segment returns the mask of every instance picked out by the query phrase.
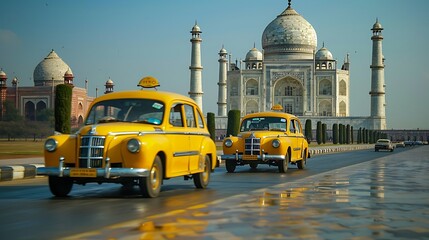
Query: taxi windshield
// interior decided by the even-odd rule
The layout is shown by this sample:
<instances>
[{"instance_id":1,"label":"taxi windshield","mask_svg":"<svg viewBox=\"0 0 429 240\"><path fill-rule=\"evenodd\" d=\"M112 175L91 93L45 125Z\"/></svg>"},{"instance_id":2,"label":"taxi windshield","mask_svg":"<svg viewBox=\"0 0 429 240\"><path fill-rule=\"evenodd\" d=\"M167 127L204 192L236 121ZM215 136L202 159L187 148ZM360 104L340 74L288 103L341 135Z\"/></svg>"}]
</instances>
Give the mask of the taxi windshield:
<instances>
[{"instance_id":1,"label":"taxi windshield","mask_svg":"<svg viewBox=\"0 0 429 240\"><path fill-rule=\"evenodd\" d=\"M113 100L108 100L99 102L92 107L89 113L85 122L86 125L102 123L115 122L125 122L146 123L156 125L161 125L163 117L165 108L162 102L150 99L115 99Z\"/></svg>"},{"instance_id":2,"label":"taxi windshield","mask_svg":"<svg viewBox=\"0 0 429 240\"><path fill-rule=\"evenodd\" d=\"M250 131L262 131L266 130L273 131L286 131L286 122L287 122L285 118L275 117L258 117L254 118L250 118L243 120L240 130L241 132Z\"/></svg>"}]
</instances>

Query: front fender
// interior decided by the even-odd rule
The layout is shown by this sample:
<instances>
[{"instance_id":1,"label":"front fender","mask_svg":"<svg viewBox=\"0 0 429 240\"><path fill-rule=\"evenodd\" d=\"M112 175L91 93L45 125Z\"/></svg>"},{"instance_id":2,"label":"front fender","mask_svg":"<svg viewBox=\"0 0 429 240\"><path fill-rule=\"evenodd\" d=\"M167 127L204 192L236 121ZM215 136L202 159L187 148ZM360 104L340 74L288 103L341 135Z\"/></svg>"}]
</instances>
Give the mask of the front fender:
<instances>
[{"instance_id":1,"label":"front fender","mask_svg":"<svg viewBox=\"0 0 429 240\"><path fill-rule=\"evenodd\" d=\"M69 134L62 134L60 135L54 135L47 138L48 139L54 139L57 143L57 148L52 152L48 152L45 148L44 153L44 159L46 167L55 167L59 165L59 161L60 157L64 157L66 163L74 164L77 157L77 136Z\"/></svg>"},{"instance_id":2,"label":"front fender","mask_svg":"<svg viewBox=\"0 0 429 240\"><path fill-rule=\"evenodd\" d=\"M143 168L150 169L156 156L159 152L163 152L165 154L171 154L172 152L171 142L168 139L161 135L147 135L141 136L128 137L122 140L121 145L121 156L123 164L123 167L130 168ZM127 147L128 141L132 139L136 139L140 141L141 145L140 151L135 153L130 152ZM172 156L166 156L168 158Z\"/></svg>"}]
</instances>

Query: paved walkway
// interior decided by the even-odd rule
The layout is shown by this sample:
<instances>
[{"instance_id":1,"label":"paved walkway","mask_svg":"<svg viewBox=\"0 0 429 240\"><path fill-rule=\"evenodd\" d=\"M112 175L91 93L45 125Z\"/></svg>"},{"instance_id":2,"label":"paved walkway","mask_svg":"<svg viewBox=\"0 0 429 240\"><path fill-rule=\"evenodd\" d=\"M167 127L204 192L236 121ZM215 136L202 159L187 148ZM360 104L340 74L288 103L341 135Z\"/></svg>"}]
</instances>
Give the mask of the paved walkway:
<instances>
[{"instance_id":1,"label":"paved walkway","mask_svg":"<svg viewBox=\"0 0 429 240\"><path fill-rule=\"evenodd\" d=\"M95 231L69 237L68 239L223 239L357 239L429 239L429 146L421 146L397 154L381 153L378 159L319 174L296 181L256 190L247 194L238 195L205 204L156 215L119 224Z\"/></svg>"}]
</instances>

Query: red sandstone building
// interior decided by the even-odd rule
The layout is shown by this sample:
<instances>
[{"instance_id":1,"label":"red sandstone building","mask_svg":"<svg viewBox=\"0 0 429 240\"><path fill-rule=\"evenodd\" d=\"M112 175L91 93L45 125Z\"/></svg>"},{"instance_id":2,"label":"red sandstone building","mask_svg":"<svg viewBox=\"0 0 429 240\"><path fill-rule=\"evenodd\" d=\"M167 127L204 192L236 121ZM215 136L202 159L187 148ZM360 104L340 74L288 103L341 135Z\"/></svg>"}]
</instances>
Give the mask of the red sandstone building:
<instances>
[{"instance_id":1,"label":"red sandstone building","mask_svg":"<svg viewBox=\"0 0 429 240\"><path fill-rule=\"evenodd\" d=\"M68 84L73 86L72 95L72 104L71 115L72 127L76 127L82 124L89 105L93 102L94 97L88 96L87 81L84 88L74 86L73 82L74 76L71 69L57 54L53 49L36 67L33 74L34 86L20 86L17 78L12 79L11 84L7 84L7 74L2 70L0 70L0 103L3 107L6 101L13 103L19 114L27 120L36 120L37 112L47 109L54 109L55 95L55 86L61 84ZM113 92L113 81L109 79L105 84L106 89L105 93ZM1 118L8 114L2 106Z\"/></svg>"}]
</instances>

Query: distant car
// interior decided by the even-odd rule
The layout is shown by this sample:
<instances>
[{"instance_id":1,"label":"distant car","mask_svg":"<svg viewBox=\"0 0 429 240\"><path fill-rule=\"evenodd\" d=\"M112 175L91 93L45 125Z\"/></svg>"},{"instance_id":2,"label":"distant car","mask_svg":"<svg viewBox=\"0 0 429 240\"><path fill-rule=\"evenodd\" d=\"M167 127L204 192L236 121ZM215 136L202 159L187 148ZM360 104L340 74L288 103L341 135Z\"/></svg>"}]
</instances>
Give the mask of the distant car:
<instances>
[{"instance_id":1,"label":"distant car","mask_svg":"<svg viewBox=\"0 0 429 240\"><path fill-rule=\"evenodd\" d=\"M224 160L227 172L235 172L236 166L249 165L253 169L257 168L258 164L264 164L277 166L280 173L286 173L289 163L297 165L300 170L306 168L306 162L309 155L308 143L303 134L303 129L299 119L293 115L281 112L260 112L246 115L241 122L240 133L236 136L231 136L224 139L223 144L223 154L220 159Z\"/></svg>"},{"instance_id":2,"label":"distant car","mask_svg":"<svg viewBox=\"0 0 429 240\"><path fill-rule=\"evenodd\" d=\"M393 152L394 150L394 146L392 142L388 139L379 139L375 144L375 151L378 152L380 150L387 150Z\"/></svg>"},{"instance_id":3,"label":"distant car","mask_svg":"<svg viewBox=\"0 0 429 240\"><path fill-rule=\"evenodd\" d=\"M45 167L38 168L37 175L48 175L49 188L52 194L61 197L68 195L72 188L73 184L100 183L119 183L126 187L138 186L142 195L146 197L157 197L161 190L161 186L165 180L175 177L184 177L185 180L192 179L196 188L206 188L210 179L210 174L217 165L216 146L210 135L202 113L195 101L185 96L168 92L143 90L139 90L108 93L95 99L90 107L83 127L74 134L61 134L48 137L45 143ZM141 80L138 86L145 88L158 86L156 78L146 77Z\"/></svg>"},{"instance_id":4,"label":"distant car","mask_svg":"<svg viewBox=\"0 0 429 240\"><path fill-rule=\"evenodd\" d=\"M408 146L414 146L414 141L413 141L407 140L409 141L404 141L404 145L407 147Z\"/></svg>"},{"instance_id":5,"label":"distant car","mask_svg":"<svg viewBox=\"0 0 429 240\"><path fill-rule=\"evenodd\" d=\"M403 142L399 142L397 143L396 144L396 148L404 148L405 147L405 143Z\"/></svg>"}]
</instances>

